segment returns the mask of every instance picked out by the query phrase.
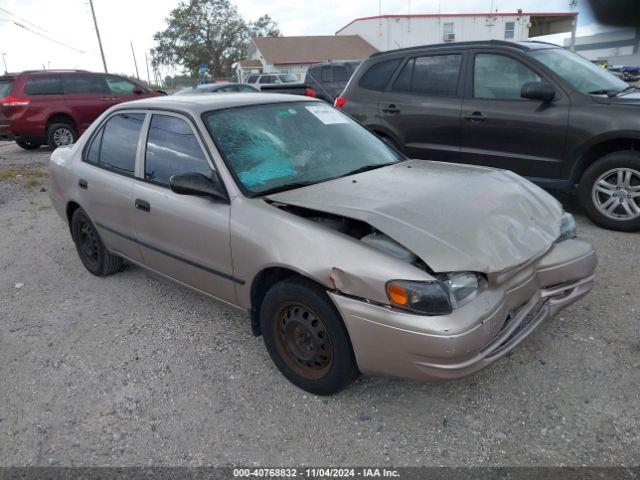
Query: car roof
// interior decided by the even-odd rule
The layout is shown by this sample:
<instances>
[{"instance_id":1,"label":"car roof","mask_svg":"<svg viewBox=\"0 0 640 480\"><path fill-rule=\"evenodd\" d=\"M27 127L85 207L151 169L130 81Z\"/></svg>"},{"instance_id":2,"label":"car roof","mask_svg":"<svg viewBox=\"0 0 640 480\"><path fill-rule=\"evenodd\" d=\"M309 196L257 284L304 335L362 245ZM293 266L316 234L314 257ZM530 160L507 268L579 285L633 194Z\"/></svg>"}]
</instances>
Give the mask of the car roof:
<instances>
[{"instance_id":1,"label":"car roof","mask_svg":"<svg viewBox=\"0 0 640 480\"><path fill-rule=\"evenodd\" d=\"M114 109L118 110L145 109L160 109L172 111L181 111L195 115L199 115L204 112L214 110L246 106L309 101L310 102L320 102L322 101L311 97L273 93L274 94L264 93L258 94L251 92L247 93L226 93L222 95L211 95L206 93L180 96L164 96L152 97L120 104Z\"/></svg>"},{"instance_id":2,"label":"car roof","mask_svg":"<svg viewBox=\"0 0 640 480\"><path fill-rule=\"evenodd\" d=\"M528 41L514 42L499 40L488 40L484 41L473 41L435 44L409 47L399 49L373 53L369 58L379 57L402 52L418 51L435 49L450 48L459 48L464 49L480 47L499 47L515 49L525 51L555 48L564 48L558 45L550 43L538 41Z\"/></svg>"}]
</instances>

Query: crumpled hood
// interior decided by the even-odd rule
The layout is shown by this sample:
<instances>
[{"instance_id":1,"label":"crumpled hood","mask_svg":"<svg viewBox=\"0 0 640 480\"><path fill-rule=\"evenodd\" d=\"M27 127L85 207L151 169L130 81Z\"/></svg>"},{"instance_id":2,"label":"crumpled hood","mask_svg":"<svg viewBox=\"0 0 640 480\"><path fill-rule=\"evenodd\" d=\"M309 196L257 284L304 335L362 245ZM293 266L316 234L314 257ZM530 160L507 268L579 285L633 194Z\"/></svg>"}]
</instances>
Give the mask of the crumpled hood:
<instances>
[{"instance_id":1,"label":"crumpled hood","mask_svg":"<svg viewBox=\"0 0 640 480\"><path fill-rule=\"evenodd\" d=\"M411 160L395 165L302 188L270 195L269 200L348 217L366 222L412 251L436 272L457 271L500 272L517 266L546 251L559 236L562 207L552 196L523 178L508 171L480 167L419 160Z\"/></svg>"}]
</instances>

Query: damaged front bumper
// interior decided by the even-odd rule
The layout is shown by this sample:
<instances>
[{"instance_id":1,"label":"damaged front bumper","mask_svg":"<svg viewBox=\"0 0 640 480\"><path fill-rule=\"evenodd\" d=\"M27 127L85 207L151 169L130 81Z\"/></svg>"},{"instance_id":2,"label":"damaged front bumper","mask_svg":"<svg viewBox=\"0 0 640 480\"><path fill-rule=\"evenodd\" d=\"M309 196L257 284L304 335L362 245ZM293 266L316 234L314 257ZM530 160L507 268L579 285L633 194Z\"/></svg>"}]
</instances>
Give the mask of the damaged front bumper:
<instances>
[{"instance_id":1,"label":"damaged front bumper","mask_svg":"<svg viewBox=\"0 0 640 480\"><path fill-rule=\"evenodd\" d=\"M597 260L596 253L590 244L573 238L554 245L545 255L517 269L489 277L489 287L468 304L446 316L422 316L403 312L336 293L329 293L340 312L349 332L358 366L363 373L387 375L426 381L444 380L461 377L482 369L499 359L521 342L541 323L589 292L592 288Z\"/></svg>"}]
</instances>

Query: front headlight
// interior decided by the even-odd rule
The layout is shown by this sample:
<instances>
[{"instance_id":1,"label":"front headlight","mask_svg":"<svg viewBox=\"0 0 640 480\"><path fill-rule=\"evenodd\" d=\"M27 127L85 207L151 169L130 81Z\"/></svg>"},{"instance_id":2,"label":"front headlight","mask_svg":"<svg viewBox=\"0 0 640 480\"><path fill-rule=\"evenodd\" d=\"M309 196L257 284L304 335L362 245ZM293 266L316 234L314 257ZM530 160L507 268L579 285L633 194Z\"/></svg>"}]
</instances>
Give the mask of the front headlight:
<instances>
[{"instance_id":1,"label":"front headlight","mask_svg":"<svg viewBox=\"0 0 640 480\"><path fill-rule=\"evenodd\" d=\"M485 276L472 272L456 273L438 275L436 280L423 282L402 280L394 280L387 282L386 288L387 296L393 306L416 313L427 315L445 315L450 313L455 309L463 306L475 298L486 284Z\"/></svg>"},{"instance_id":2,"label":"front headlight","mask_svg":"<svg viewBox=\"0 0 640 480\"><path fill-rule=\"evenodd\" d=\"M556 242L559 242L576 237L576 225L575 220L572 214L565 212L563 212L560 229L560 234Z\"/></svg>"}]
</instances>

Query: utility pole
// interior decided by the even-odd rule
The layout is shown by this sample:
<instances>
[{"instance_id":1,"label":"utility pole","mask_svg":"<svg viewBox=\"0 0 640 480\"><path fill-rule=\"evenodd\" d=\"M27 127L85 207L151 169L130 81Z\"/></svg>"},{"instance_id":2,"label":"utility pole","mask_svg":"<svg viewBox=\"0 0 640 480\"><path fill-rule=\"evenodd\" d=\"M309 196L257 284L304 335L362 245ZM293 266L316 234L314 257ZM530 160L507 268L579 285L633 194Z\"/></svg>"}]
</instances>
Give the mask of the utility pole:
<instances>
[{"instance_id":1,"label":"utility pole","mask_svg":"<svg viewBox=\"0 0 640 480\"><path fill-rule=\"evenodd\" d=\"M134 64L136 72L136 76L139 81L140 79L137 63L134 49L132 41L130 39L130 42L132 53Z\"/></svg>"},{"instance_id":2,"label":"utility pole","mask_svg":"<svg viewBox=\"0 0 640 480\"><path fill-rule=\"evenodd\" d=\"M151 85L151 80L149 67L149 63L147 53L145 50L145 60L147 73L147 77L149 88Z\"/></svg>"},{"instance_id":3,"label":"utility pole","mask_svg":"<svg viewBox=\"0 0 640 480\"><path fill-rule=\"evenodd\" d=\"M2 53L3 61L4 62L5 74L9 73L8 72L8 69L6 61L6 53Z\"/></svg>"},{"instance_id":4,"label":"utility pole","mask_svg":"<svg viewBox=\"0 0 640 480\"><path fill-rule=\"evenodd\" d=\"M101 55L104 69L105 73L108 73L107 66L104 53L102 44L100 34L93 4L93 0L89 0L89 2L93 19L96 32L100 50Z\"/></svg>"}]
</instances>

